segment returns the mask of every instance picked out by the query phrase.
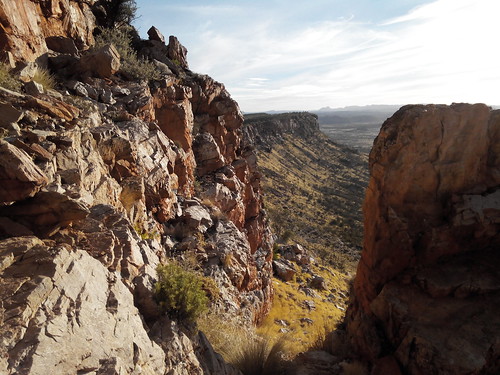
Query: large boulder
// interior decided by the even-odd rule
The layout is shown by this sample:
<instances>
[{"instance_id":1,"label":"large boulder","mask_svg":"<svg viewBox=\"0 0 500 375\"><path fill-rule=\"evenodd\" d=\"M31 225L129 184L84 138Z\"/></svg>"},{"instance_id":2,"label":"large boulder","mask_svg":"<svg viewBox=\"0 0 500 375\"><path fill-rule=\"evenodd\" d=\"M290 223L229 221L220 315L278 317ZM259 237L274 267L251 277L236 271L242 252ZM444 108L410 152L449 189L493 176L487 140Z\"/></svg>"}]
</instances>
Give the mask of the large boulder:
<instances>
[{"instance_id":1,"label":"large boulder","mask_svg":"<svg viewBox=\"0 0 500 375\"><path fill-rule=\"evenodd\" d=\"M109 78L119 70L120 66L120 56L116 48L113 44L107 44L99 49L91 52L82 57L79 64L79 70L82 72L88 72L94 76L101 78Z\"/></svg>"},{"instance_id":2,"label":"large boulder","mask_svg":"<svg viewBox=\"0 0 500 375\"><path fill-rule=\"evenodd\" d=\"M435 374L496 373L500 371L498 338L500 334L500 319L497 312L500 301L500 277L498 270L500 259L500 203L498 191L500 184L500 111L493 111L485 105L455 104L451 105L405 106L384 123L370 154L371 177L364 206L365 218L364 246L354 285L354 301L347 313L348 330L354 343L375 364L393 356L405 374Z\"/></svg>"}]
</instances>

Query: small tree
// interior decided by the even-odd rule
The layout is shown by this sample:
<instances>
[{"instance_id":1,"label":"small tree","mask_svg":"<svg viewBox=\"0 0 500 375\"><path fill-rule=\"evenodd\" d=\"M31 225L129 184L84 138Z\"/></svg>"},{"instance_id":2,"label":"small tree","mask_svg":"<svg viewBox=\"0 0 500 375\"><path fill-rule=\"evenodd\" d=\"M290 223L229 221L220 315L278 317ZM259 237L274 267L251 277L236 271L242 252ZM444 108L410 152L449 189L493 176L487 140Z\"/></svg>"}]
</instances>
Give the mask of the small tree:
<instances>
[{"instance_id":1,"label":"small tree","mask_svg":"<svg viewBox=\"0 0 500 375\"><path fill-rule=\"evenodd\" d=\"M174 263L170 263L166 265L159 265L157 269L158 280L155 286L155 298L161 309L165 312L172 318L193 322L202 314L206 311L209 300L203 288L204 285L202 277L193 272L184 269L180 266Z\"/></svg>"},{"instance_id":2,"label":"small tree","mask_svg":"<svg viewBox=\"0 0 500 375\"><path fill-rule=\"evenodd\" d=\"M136 18L137 5L135 0L101 0L96 4L98 23L102 26L110 28L123 26L124 25L130 25L132 21Z\"/></svg>"}]
</instances>

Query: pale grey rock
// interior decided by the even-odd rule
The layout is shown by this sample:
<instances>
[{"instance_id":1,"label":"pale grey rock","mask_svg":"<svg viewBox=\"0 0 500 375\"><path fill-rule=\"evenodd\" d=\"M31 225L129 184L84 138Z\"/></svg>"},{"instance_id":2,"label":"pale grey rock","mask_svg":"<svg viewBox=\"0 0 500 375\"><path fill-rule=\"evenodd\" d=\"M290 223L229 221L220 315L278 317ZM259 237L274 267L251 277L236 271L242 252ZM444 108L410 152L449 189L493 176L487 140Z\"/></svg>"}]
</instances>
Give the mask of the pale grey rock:
<instances>
[{"instance_id":1,"label":"pale grey rock","mask_svg":"<svg viewBox=\"0 0 500 375\"><path fill-rule=\"evenodd\" d=\"M66 87L67 87L71 90L77 95L83 97L88 97L89 95L87 90L85 86L86 85L81 82L77 81L70 81L66 83Z\"/></svg>"},{"instance_id":2,"label":"pale grey rock","mask_svg":"<svg viewBox=\"0 0 500 375\"><path fill-rule=\"evenodd\" d=\"M4 374L73 374L93 371L107 375L112 368L117 373L129 374L136 373L156 375L165 373L165 355L161 348L149 338L138 311L134 305L132 295L116 274L110 272L99 262L80 250L69 251L66 247L49 248L32 236L0 241L0 255L3 266L0 281L0 291L2 303L0 326L0 372Z\"/></svg>"},{"instance_id":3,"label":"pale grey rock","mask_svg":"<svg viewBox=\"0 0 500 375\"><path fill-rule=\"evenodd\" d=\"M189 228L198 230L203 233L210 227L212 226L213 222L208 211L200 205L192 206L186 208L183 212L182 218L186 224Z\"/></svg>"},{"instance_id":4,"label":"pale grey rock","mask_svg":"<svg viewBox=\"0 0 500 375\"><path fill-rule=\"evenodd\" d=\"M215 140L211 134L205 132L197 135L193 144L193 149L197 163L197 171L199 176L203 176L220 168L226 163Z\"/></svg>"},{"instance_id":5,"label":"pale grey rock","mask_svg":"<svg viewBox=\"0 0 500 375\"><path fill-rule=\"evenodd\" d=\"M225 362L221 355L217 353L213 350L212 346L204 334L200 331L193 341L196 343L195 354L198 358L200 362L204 374L219 375L242 375L241 372Z\"/></svg>"}]
</instances>

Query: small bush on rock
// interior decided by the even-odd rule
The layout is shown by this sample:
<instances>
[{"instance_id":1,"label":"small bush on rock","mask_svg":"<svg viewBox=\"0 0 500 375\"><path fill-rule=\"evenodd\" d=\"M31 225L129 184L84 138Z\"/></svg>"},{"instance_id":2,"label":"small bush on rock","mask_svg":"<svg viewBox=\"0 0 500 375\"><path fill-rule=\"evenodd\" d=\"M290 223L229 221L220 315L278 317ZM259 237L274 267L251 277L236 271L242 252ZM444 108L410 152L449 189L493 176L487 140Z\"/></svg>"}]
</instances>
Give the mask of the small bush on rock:
<instances>
[{"instance_id":1,"label":"small bush on rock","mask_svg":"<svg viewBox=\"0 0 500 375\"><path fill-rule=\"evenodd\" d=\"M193 322L202 314L207 310L207 306L209 301L203 289L204 285L202 277L193 272L184 269L180 266L174 263L165 265L161 265L157 267L158 280L155 286L155 298L161 309L165 312L172 318L189 322Z\"/></svg>"},{"instance_id":2,"label":"small bush on rock","mask_svg":"<svg viewBox=\"0 0 500 375\"><path fill-rule=\"evenodd\" d=\"M100 33L96 37L95 48L98 49L110 43L115 46L121 58L121 64L120 71L131 78L141 80L151 80L160 79L160 74L153 63L146 59L138 57L136 52L133 47L133 29L129 27L123 27L119 28L103 28L99 29Z\"/></svg>"}]
</instances>

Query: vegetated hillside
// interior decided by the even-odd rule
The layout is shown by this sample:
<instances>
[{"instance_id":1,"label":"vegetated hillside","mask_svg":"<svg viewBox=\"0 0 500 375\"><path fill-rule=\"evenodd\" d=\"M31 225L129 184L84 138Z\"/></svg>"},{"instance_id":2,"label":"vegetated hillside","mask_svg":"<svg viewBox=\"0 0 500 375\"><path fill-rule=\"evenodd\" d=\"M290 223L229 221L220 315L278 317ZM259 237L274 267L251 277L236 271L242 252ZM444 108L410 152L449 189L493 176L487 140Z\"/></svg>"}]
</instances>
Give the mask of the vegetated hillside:
<instances>
[{"instance_id":1,"label":"vegetated hillside","mask_svg":"<svg viewBox=\"0 0 500 375\"><path fill-rule=\"evenodd\" d=\"M254 138L258 149L258 163L263 174L263 184L266 208L272 220L272 225L282 243L290 239L301 244L338 269L352 271L359 256L363 235L362 213L361 208L368 179L367 157L347 147L337 144L320 131L317 116L309 113L289 113L274 115L260 114L246 115L244 131Z\"/></svg>"}]
</instances>

